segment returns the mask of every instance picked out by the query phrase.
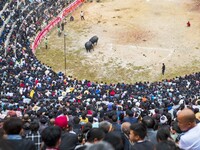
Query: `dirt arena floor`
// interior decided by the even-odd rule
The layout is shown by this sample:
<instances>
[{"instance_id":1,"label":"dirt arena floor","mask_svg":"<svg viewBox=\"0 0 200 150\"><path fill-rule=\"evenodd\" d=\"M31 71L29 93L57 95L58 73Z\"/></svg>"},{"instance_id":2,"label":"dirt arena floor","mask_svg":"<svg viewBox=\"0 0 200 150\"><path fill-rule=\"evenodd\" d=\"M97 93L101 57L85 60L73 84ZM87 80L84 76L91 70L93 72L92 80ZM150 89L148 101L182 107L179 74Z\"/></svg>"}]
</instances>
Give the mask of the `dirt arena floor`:
<instances>
[{"instance_id":1,"label":"dirt arena floor","mask_svg":"<svg viewBox=\"0 0 200 150\"><path fill-rule=\"evenodd\" d=\"M200 71L200 10L197 4L192 0L107 0L103 0L99 3L93 2L84 4L72 14L76 20L70 23L68 18L65 27L66 39L67 47L66 51L67 65L67 75L71 75L79 79L88 79L93 81L116 82L120 82L133 83L139 81L153 81L174 78L174 77ZM58 37L56 28L48 35L49 47L46 51L43 41L38 49L36 54L39 60L52 67L56 72L60 71L64 72L64 36ZM99 39L98 44L91 53L87 53L83 45L94 35L98 35ZM162 63L166 64L166 74L162 77L161 72ZM80 13L81 9L85 14L85 21L80 21ZM186 27L189 20L192 27Z\"/></svg>"}]
</instances>

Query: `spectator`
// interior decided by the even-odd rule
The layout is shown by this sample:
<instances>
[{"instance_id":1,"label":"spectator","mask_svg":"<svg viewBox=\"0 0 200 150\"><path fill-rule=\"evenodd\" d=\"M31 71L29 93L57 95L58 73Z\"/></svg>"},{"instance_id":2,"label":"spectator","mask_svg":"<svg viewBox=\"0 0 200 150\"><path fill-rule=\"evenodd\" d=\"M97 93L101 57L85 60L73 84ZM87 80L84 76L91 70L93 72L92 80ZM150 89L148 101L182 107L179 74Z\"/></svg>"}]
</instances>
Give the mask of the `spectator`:
<instances>
[{"instance_id":1,"label":"spectator","mask_svg":"<svg viewBox=\"0 0 200 150\"><path fill-rule=\"evenodd\" d=\"M146 139L150 141L155 145L157 144L157 140L156 137L157 131L154 130L156 126L156 122L155 121L152 117L148 116L144 116L146 117L143 117L142 122L147 128L147 134Z\"/></svg>"},{"instance_id":2,"label":"spectator","mask_svg":"<svg viewBox=\"0 0 200 150\"><path fill-rule=\"evenodd\" d=\"M116 121L119 121L117 119L117 115L113 115L112 118L112 125L113 131L118 133L120 136L121 132L121 124L120 124Z\"/></svg>"},{"instance_id":3,"label":"spectator","mask_svg":"<svg viewBox=\"0 0 200 150\"><path fill-rule=\"evenodd\" d=\"M48 124L47 120L48 121L46 117L44 116L40 116L39 123L40 124L39 127L39 131L41 134L43 130L47 127L48 127L47 123Z\"/></svg>"},{"instance_id":4,"label":"spectator","mask_svg":"<svg viewBox=\"0 0 200 150\"><path fill-rule=\"evenodd\" d=\"M4 123L3 128L5 132L7 141L8 141L8 143L12 148L12 150L36 150L36 148L33 142L29 140L23 139L22 138L20 134L20 133L22 129L22 120L18 118L11 118L7 120Z\"/></svg>"},{"instance_id":5,"label":"spectator","mask_svg":"<svg viewBox=\"0 0 200 150\"><path fill-rule=\"evenodd\" d=\"M133 147L132 145L132 150L138 150L138 149L142 150L146 150L146 149L150 150L154 150L154 144L152 142L145 140L145 138L147 134L147 130L145 126L146 125L144 125L141 123L134 123L136 124L132 124L130 127L130 136L129 134L130 141L134 143Z\"/></svg>"},{"instance_id":6,"label":"spectator","mask_svg":"<svg viewBox=\"0 0 200 150\"><path fill-rule=\"evenodd\" d=\"M78 142L78 136L75 134L67 132L69 131L68 128L69 127L68 124L68 117L67 117L63 115L59 116L55 119L55 125L60 127L62 130L61 142L59 148L61 150L74 150L74 149L76 146Z\"/></svg>"},{"instance_id":7,"label":"spectator","mask_svg":"<svg viewBox=\"0 0 200 150\"><path fill-rule=\"evenodd\" d=\"M126 122L122 123L121 127L122 135L122 139L124 147L125 150L130 150L131 149L131 145L129 140L130 128L131 124L129 122Z\"/></svg>"},{"instance_id":8,"label":"spectator","mask_svg":"<svg viewBox=\"0 0 200 150\"><path fill-rule=\"evenodd\" d=\"M103 130L98 128L93 128L89 130L87 134L86 139L87 139L85 144L83 145L78 146L74 149L77 150L84 150L90 146L92 146L92 145L97 143L103 140L105 136L105 134Z\"/></svg>"},{"instance_id":9,"label":"spectator","mask_svg":"<svg viewBox=\"0 0 200 150\"><path fill-rule=\"evenodd\" d=\"M28 139L34 142L35 145L37 150L40 150L41 146L41 136L39 132L39 122L37 121L32 121L30 124L30 132L26 135L26 139Z\"/></svg>"},{"instance_id":10,"label":"spectator","mask_svg":"<svg viewBox=\"0 0 200 150\"><path fill-rule=\"evenodd\" d=\"M88 123L88 117L85 116L87 116L87 112L85 110L81 115L80 119L80 123L83 124Z\"/></svg>"},{"instance_id":11,"label":"spectator","mask_svg":"<svg viewBox=\"0 0 200 150\"><path fill-rule=\"evenodd\" d=\"M111 144L115 150L124 150L123 142L121 136L115 132L111 132L106 134L104 139L102 140L105 141Z\"/></svg>"},{"instance_id":12,"label":"spectator","mask_svg":"<svg viewBox=\"0 0 200 150\"><path fill-rule=\"evenodd\" d=\"M170 131L166 128L162 128L158 129L158 131L156 137L158 142L169 140L174 140L171 138Z\"/></svg>"},{"instance_id":13,"label":"spectator","mask_svg":"<svg viewBox=\"0 0 200 150\"><path fill-rule=\"evenodd\" d=\"M44 142L46 148L44 149L47 150L54 149L58 149L59 146L61 141L61 131L60 127L54 126L50 126L52 127L48 127L43 130L42 135L42 139Z\"/></svg>"},{"instance_id":14,"label":"spectator","mask_svg":"<svg viewBox=\"0 0 200 150\"><path fill-rule=\"evenodd\" d=\"M81 127L83 127L79 124L80 122L80 121L79 117L75 116L73 119L74 124L73 125L73 129L74 131L77 135L81 133Z\"/></svg>"},{"instance_id":15,"label":"spectator","mask_svg":"<svg viewBox=\"0 0 200 150\"><path fill-rule=\"evenodd\" d=\"M97 143L88 147L88 148L85 149L87 150L106 150L104 149L109 150L115 150L109 143L105 142L102 141L102 142Z\"/></svg>"},{"instance_id":16,"label":"spectator","mask_svg":"<svg viewBox=\"0 0 200 150\"><path fill-rule=\"evenodd\" d=\"M179 142L179 146L181 149L190 150L196 150L200 149L200 138L199 140L200 132L200 124L196 124L196 120L195 115L193 111L189 109L183 109L183 110L179 112L177 117L179 128L180 126L181 131L185 132L181 137Z\"/></svg>"},{"instance_id":17,"label":"spectator","mask_svg":"<svg viewBox=\"0 0 200 150\"><path fill-rule=\"evenodd\" d=\"M167 117L164 115L163 115L160 117L159 128L170 128L170 126L169 126Z\"/></svg>"},{"instance_id":18,"label":"spectator","mask_svg":"<svg viewBox=\"0 0 200 150\"><path fill-rule=\"evenodd\" d=\"M176 146L176 144L172 141L166 140L168 141L163 141L158 143L156 146L155 150L180 150L180 148Z\"/></svg>"},{"instance_id":19,"label":"spectator","mask_svg":"<svg viewBox=\"0 0 200 150\"><path fill-rule=\"evenodd\" d=\"M0 119L0 139L2 139L4 134L3 126L4 122L4 119Z\"/></svg>"},{"instance_id":20,"label":"spectator","mask_svg":"<svg viewBox=\"0 0 200 150\"><path fill-rule=\"evenodd\" d=\"M52 1L54 0L44 1L35 1L31 2L27 0L20 3L14 0L8 1L4 0L0 2L0 9L7 3L9 4L2 14L0 20L0 26L3 31L0 38L0 99L0 115L3 123L5 118L17 116L23 117L23 128L27 134L30 130L30 120L40 120L40 126L39 131L42 132L48 125L53 126L55 124L62 127L62 146L70 146L66 149L77 146L77 135L71 135L73 133L70 122L76 116L78 116L87 111L87 116L93 115L93 118L83 120L89 123L84 124L80 134L84 139L90 129L95 127L99 127L99 121L103 121L102 126L108 135L111 128L110 123L115 128L117 124L115 114L117 114L117 120L123 123L122 130L123 132L122 137L125 149L128 147L129 125L125 121L133 123L138 121L142 116L145 121L145 116L149 116L155 111L154 118L160 123L160 127L166 126L174 128L173 133L175 130L174 125L171 124L171 121L176 119L177 114L186 107L195 108L199 108L199 97L200 73L195 73L181 77L176 77L173 79L166 79L159 82L155 82L151 83L147 82L138 82L134 84L130 84L122 83L112 84L93 82L86 80L80 81L70 76L65 76L62 72L56 73L48 66L40 62L33 53L31 47L31 39L35 37L37 33L43 29L43 25L45 25L65 7L67 3L66 0ZM57 122L58 116L68 115L69 119L64 118ZM194 109L196 114L198 120L198 109ZM77 123L78 132L81 125ZM177 141L182 134L177 135ZM10 18L9 22L5 24L6 20ZM10 142L10 140L6 140L4 143ZM127 115L124 119L125 110ZM5 45L8 39L8 46ZM88 121L93 122L92 126ZM149 130L147 128L147 136Z\"/></svg>"},{"instance_id":21,"label":"spectator","mask_svg":"<svg viewBox=\"0 0 200 150\"><path fill-rule=\"evenodd\" d=\"M178 123L179 122L176 121L172 122L171 127L171 135L172 139L176 142L179 142L181 134L182 133L178 125Z\"/></svg>"},{"instance_id":22,"label":"spectator","mask_svg":"<svg viewBox=\"0 0 200 150\"><path fill-rule=\"evenodd\" d=\"M103 121L99 123L99 128L101 129L106 133L108 133L112 131L113 130L112 125L110 122L106 121Z\"/></svg>"},{"instance_id":23,"label":"spectator","mask_svg":"<svg viewBox=\"0 0 200 150\"><path fill-rule=\"evenodd\" d=\"M130 110L127 110L126 112L127 116L125 117L123 121L126 122L131 122L129 123L133 124L138 122L137 118L133 116L133 114L134 112Z\"/></svg>"}]
</instances>

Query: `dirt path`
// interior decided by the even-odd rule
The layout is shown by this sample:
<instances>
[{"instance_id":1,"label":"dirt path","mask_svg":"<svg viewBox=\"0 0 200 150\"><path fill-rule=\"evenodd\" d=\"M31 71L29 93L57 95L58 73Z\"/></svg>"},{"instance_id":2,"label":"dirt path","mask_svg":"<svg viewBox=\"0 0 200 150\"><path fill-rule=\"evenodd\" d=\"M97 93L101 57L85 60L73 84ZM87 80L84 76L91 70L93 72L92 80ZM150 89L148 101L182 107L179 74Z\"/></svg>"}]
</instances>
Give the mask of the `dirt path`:
<instances>
[{"instance_id":1,"label":"dirt path","mask_svg":"<svg viewBox=\"0 0 200 150\"><path fill-rule=\"evenodd\" d=\"M104 2L98 3L86 3L73 14L75 21L68 23L66 30L68 37L68 50L72 52L79 50L79 54L83 56L80 61L84 65L90 65L90 68L95 74L91 80L98 80L127 82L131 82L148 80L152 81L159 80L163 78L171 78L177 75L199 71L200 57L200 16L199 12L194 10L194 6L191 0L122 0L101 0ZM97 35L99 38L99 42L93 53L87 53L84 49L84 44L92 35ZM52 47L62 49L62 45L56 43L61 40L56 35L56 31L53 32L50 36ZM164 77L160 76L162 63L165 63L167 68L167 73ZM85 13L86 21L80 21L80 17L79 14L82 9ZM82 77L77 74L75 70L71 69L68 71L72 71L72 75L81 78L87 78L87 75ZM187 21L191 21L191 28L186 26Z\"/></svg>"}]
</instances>

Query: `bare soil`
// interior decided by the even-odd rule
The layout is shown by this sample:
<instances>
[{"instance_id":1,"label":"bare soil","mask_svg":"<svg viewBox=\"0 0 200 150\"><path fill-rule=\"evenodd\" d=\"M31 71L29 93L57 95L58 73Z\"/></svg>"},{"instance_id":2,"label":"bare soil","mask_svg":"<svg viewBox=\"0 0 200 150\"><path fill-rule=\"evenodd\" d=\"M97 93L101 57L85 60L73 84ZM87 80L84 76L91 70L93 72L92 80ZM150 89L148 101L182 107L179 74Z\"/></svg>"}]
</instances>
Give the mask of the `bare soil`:
<instances>
[{"instance_id":1,"label":"bare soil","mask_svg":"<svg viewBox=\"0 0 200 150\"><path fill-rule=\"evenodd\" d=\"M176 76L188 74L200 71L200 17L198 1L186 0L103 0L99 3L95 2L89 3L85 3L73 13L75 21L66 23L65 30L67 34L67 75L71 75L80 79L88 79L93 81L116 82L122 82L131 83L139 81L154 81L166 78L173 78ZM49 49L45 50L44 41L39 47L36 54L39 59L46 64L52 66L55 71L60 71L64 72L63 36L58 37L56 28L48 35L49 43ZM100 38L92 53L87 53L83 45L95 34ZM166 64L166 74L162 77L161 72L162 63ZM85 14L85 21L80 21L80 13L81 9ZM192 27L186 27L189 20Z\"/></svg>"}]
</instances>

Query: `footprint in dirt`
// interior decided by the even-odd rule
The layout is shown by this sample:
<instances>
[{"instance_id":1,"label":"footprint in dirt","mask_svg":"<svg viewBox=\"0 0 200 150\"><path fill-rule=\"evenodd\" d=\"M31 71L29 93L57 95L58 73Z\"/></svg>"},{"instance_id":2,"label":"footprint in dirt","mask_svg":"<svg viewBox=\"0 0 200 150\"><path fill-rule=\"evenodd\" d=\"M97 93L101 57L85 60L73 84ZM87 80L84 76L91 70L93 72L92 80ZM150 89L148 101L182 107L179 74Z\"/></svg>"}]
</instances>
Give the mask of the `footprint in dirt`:
<instances>
[{"instance_id":1,"label":"footprint in dirt","mask_svg":"<svg viewBox=\"0 0 200 150\"><path fill-rule=\"evenodd\" d=\"M120 11L120 9L114 9L114 11Z\"/></svg>"}]
</instances>

